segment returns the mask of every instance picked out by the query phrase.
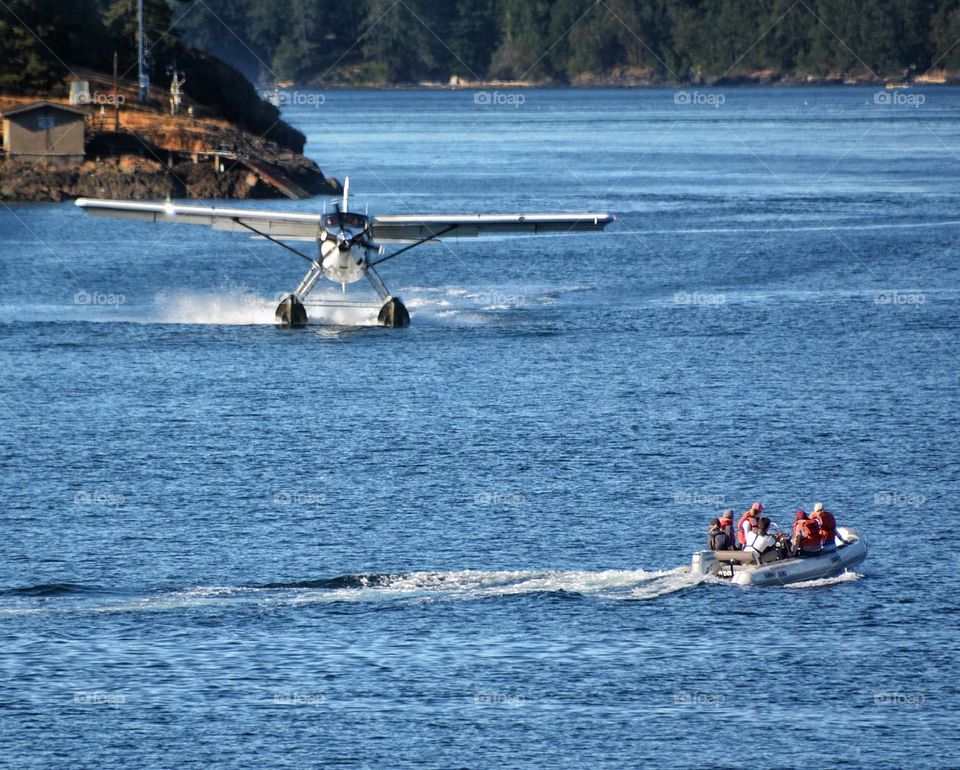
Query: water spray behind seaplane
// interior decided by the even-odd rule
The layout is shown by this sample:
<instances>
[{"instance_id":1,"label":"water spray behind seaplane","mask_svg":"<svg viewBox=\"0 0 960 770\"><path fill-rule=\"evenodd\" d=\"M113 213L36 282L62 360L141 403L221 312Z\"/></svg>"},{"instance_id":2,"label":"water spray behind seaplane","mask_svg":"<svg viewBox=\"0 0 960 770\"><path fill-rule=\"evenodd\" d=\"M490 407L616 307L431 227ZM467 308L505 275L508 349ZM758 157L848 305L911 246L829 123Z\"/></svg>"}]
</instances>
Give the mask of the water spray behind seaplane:
<instances>
[{"instance_id":1,"label":"water spray behind seaplane","mask_svg":"<svg viewBox=\"0 0 960 770\"><path fill-rule=\"evenodd\" d=\"M410 316L401 299L390 293L375 267L424 243L439 241L443 237L473 237L482 235L537 234L543 233L566 234L598 231L617 218L606 213L540 214L448 214L372 216L349 211L349 181L347 177L341 198L332 213L308 213L210 207L165 203L148 203L80 198L75 203L91 215L169 223L209 225L214 229L248 233L257 238L268 240L308 262L308 270L294 291L283 298L276 311L276 324L287 327L303 327L309 322L304 302L322 278L341 285L341 294L346 295L346 286L366 278L378 296L377 304L325 297L315 304L321 307L357 306L379 308L378 324L387 327L402 327L409 324ZM289 241L314 241L317 247L317 257L311 257L289 245ZM404 244L395 251L387 254L386 244Z\"/></svg>"}]
</instances>

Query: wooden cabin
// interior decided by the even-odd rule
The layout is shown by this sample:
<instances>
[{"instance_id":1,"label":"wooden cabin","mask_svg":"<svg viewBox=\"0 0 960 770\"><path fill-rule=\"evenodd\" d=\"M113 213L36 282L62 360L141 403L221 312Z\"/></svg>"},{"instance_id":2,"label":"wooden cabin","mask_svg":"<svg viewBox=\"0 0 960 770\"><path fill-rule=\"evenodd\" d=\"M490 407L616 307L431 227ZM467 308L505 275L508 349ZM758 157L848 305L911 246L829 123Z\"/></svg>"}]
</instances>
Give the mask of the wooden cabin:
<instances>
[{"instance_id":1,"label":"wooden cabin","mask_svg":"<svg viewBox=\"0 0 960 770\"><path fill-rule=\"evenodd\" d=\"M84 132L86 111L69 106L45 102L37 102L7 109L2 112L2 132L4 156L12 160L16 160L68 165L82 163L84 156Z\"/></svg>"}]
</instances>

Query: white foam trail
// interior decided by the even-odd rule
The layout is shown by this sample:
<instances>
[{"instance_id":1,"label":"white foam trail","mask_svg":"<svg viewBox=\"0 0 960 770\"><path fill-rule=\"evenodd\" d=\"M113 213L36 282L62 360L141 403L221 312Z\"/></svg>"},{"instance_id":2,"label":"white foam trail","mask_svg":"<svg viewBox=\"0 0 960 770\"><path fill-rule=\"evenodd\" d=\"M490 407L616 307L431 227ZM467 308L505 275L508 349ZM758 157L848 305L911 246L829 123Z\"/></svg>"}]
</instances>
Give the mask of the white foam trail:
<instances>
[{"instance_id":1,"label":"white foam trail","mask_svg":"<svg viewBox=\"0 0 960 770\"><path fill-rule=\"evenodd\" d=\"M863 575L853 572L844 572L843 574L833 577L794 583L783 586L783 588L796 589L820 587L855 581L861 579Z\"/></svg>"},{"instance_id":2,"label":"white foam trail","mask_svg":"<svg viewBox=\"0 0 960 770\"><path fill-rule=\"evenodd\" d=\"M320 307L308 303L306 307L310 324L341 326L378 326L379 307L372 308L364 307L332 307L328 306Z\"/></svg>"},{"instance_id":3,"label":"white foam trail","mask_svg":"<svg viewBox=\"0 0 960 770\"><path fill-rule=\"evenodd\" d=\"M239 587L213 586L200 586L126 601L117 601L92 607L92 611L100 613L108 613L138 611L159 611L174 610L188 607L213 606L242 601L251 595L259 593L262 589Z\"/></svg>"},{"instance_id":4,"label":"white foam trail","mask_svg":"<svg viewBox=\"0 0 960 770\"><path fill-rule=\"evenodd\" d=\"M648 600L653 599L693 587L707 581L708 576L692 573L688 567L684 566L664 573L659 577L642 586L637 587L628 598L639 600Z\"/></svg>"},{"instance_id":5,"label":"white foam trail","mask_svg":"<svg viewBox=\"0 0 960 770\"><path fill-rule=\"evenodd\" d=\"M535 593L555 593L561 591L604 599L648 599L682 590L703 581L701 577L690 575L687 566L668 571L622 570L550 572L512 571L489 572L468 570L453 572L419 572L396 576L373 586L311 591L296 598L294 603L386 601L402 599L415 601L454 600L466 601L501 596L511 596Z\"/></svg>"},{"instance_id":6,"label":"white foam trail","mask_svg":"<svg viewBox=\"0 0 960 770\"><path fill-rule=\"evenodd\" d=\"M274 323L274 317L278 300L266 299L252 293L232 291L218 292L204 292L182 291L160 293L154 297L155 316L148 320L152 322L179 324L253 325Z\"/></svg>"},{"instance_id":7,"label":"white foam trail","mask_svg":"<svg viewBox=\"0 0 960 770\"><path fill-rule=\"evenodd\" d=\"M517 284L494 287L483 287L439 286L435 287L417 286L405 287L399 292L417 323L447 326L476 326L494 323L504 314L557 303L559 297L568 294L596 290L597 286L578 284L563 286Z\"/></svg>"},{"instance_id":8,"label":"white foam trail","mask_svg":"<svg viewBox=\"0 0 960 770\"><path fill-rule=\"evenodd\" d=\"M376 576L371 580L357 579L358 585L339 588L255 587L201 586L126 599L114 598L103 601L82 602L40 607L0 607L0 614L92 612L96 613L161 612L200 607L253 607L264 613L302 604L347 602L360 603L396 602L421 603L444 601L471 601L496 597L565 592L602 600L650 600L696 586L708 579L691 573L687 566L671 570L533 571L484 571L418 572L388 576Z\"/></svg>"},{"instance_id":9,"label":"white foam trail","mask_svg":"<svg viewBox=\"0 0 960 770\"><path fill-rule=\"evenodd\" d=\"M160 323L181 324L250 325L274 324L277 305L285 295L279 294L273 297L263 297L252 292L234 289L216 292L196 291L164 292L156 295L154 300L155 314L147 321ZM316 303L329 299L334 302L344 300L342 295L314 294L306 304L310 325L355 326L376 326L379 306L347 307L320 306Z\"/></svg>"}]
</instances>

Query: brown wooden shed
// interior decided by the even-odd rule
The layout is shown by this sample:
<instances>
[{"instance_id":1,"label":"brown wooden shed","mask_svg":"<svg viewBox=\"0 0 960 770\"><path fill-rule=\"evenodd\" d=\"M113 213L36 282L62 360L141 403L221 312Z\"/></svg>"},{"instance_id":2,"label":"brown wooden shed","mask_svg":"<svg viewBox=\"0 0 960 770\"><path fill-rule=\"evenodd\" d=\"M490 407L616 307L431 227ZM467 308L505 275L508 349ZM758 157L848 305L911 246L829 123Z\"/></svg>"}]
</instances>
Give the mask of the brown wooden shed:
<instances>
[{"instance_id":1,"label":"brown wooden shed","mask_svg":"<svg viewBox=\"0 0 960 770\"><path fill-rule=\"evenodd\" d=\"M6 157L15 160L27 160L57 163L81 163L84 157L84 129L86 112L69 106L47 102L37 102L4 110L2 116L3 147Z\"/></svg>"}]
</instances>

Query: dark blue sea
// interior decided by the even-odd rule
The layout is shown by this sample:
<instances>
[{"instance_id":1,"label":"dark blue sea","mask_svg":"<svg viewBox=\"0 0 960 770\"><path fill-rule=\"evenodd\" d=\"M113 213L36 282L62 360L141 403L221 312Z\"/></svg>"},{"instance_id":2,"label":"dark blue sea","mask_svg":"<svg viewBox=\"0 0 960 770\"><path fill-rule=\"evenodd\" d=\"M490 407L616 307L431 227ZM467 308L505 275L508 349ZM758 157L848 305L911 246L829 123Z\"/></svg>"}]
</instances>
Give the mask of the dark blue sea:
<instances>
[{"instance_id":1,"label":"dark blue sea","mask_svg":"<svg viewBox=\"0 0 960 770\"><path fill-rule=\"evenodd\" d=\"M71 204L0 205L0 767L19 768L946 768L960 767L960 611L957 548L960 470L960 89L797 88L665 91L330 92L290 95L284 116L308 135L307 151L330 176L351 178L351 209L379 213L611 211L621 219L600 235L451 241L423 246L382 266L383 279L410 307L413 325L400 331L349 325L361 319L336 314L303 331L273 327L275 301L299 282L303 262L268 243L202 228L92 219ZM801 586L745 590L684 571L721 508L743 511L756 499L782 527L819 500L869 542L869 557L854 573ZM316 212L332 199L237 204Z\"/></svg>"}]
</instances>

